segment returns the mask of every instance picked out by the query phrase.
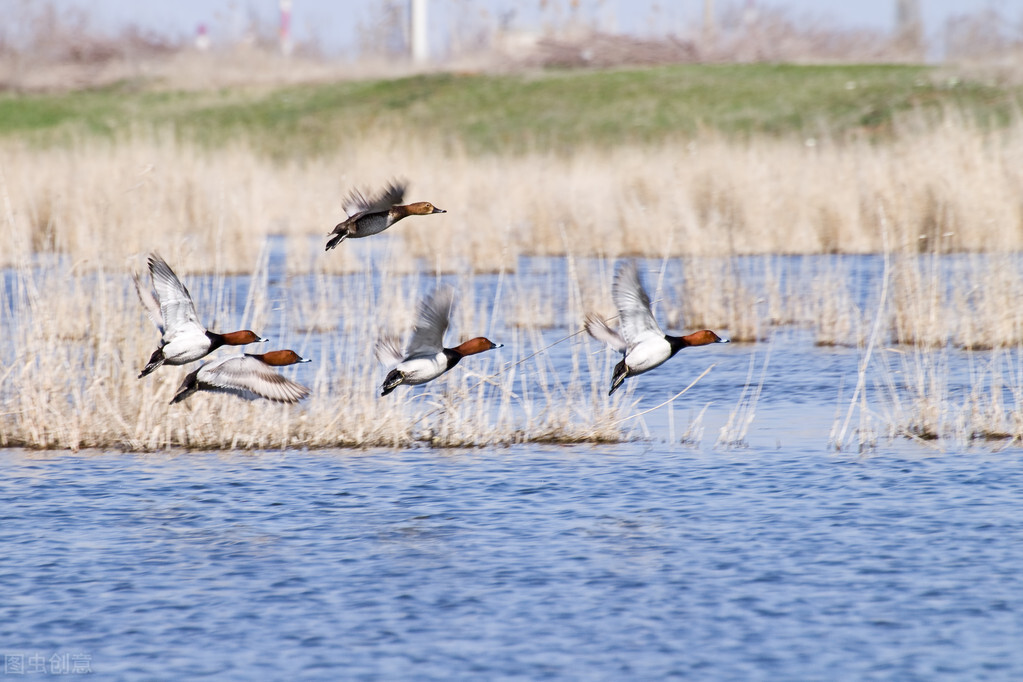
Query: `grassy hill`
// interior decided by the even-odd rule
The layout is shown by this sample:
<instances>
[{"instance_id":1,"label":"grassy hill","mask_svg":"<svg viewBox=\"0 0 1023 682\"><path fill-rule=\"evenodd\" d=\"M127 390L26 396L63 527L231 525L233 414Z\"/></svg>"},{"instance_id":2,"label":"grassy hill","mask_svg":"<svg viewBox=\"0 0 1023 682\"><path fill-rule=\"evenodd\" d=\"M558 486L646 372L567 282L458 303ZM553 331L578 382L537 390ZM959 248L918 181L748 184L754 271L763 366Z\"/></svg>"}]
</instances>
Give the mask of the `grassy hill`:
<instances>
[{"instance_id":1,"label":"grassy hill","mask_svg":"<svg viewBox=\"0 0 1023 682\"><path fill-rule=\"evenodd\" d=\"M474 151L518 151L533 148L569 148L581 144L608 145L686 137L709 131L732 137L756 134L806 136L864 134L882 138L890 131L894 116L913 110L936 112L951 108L976 116L985 126L1008 122L1020 103L1023 88L948 76L949 72L921 66L865 65L808 66L751 64L747 65L691 65L608 71L549 71L517 75L439 74L389 80L335 82L269 89L240 88L203 92L162 92L126 84L101 90L39 95L0 95L0 136L23 136L48 145L83 135L113 135L128 128L166 128L210 146L241 137L273 156L306 156L337 148L353 135L363 135L378 128L406 130Z\"/></svg>"}]
</instances>

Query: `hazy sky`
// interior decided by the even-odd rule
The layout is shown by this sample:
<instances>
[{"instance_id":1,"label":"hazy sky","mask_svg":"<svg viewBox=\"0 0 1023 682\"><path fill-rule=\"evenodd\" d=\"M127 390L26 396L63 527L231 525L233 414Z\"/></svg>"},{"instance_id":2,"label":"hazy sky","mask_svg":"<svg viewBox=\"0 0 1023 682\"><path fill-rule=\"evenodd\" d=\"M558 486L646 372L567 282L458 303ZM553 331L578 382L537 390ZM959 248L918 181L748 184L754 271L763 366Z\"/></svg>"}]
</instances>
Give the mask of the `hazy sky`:
<instances>
[{"instance_id":1,"label":"hazy sky","mask_svg":"<svg viewBox=\"0 0 1023 682\"><path fill-rule=\"evenodd\" d=\"M192 36L200 23L206 25L213 41L230 40L240 35L251 16L258 16L268 27L277 24L278 0L146 0L56 0L52 3L59 9L72 6L86 8L96 27L107 29L132 24L179 36ZM358 41L357 28L370 25L382 6L382 0L293 0L293 32L298 41L314 35L328 52L354 54ZM683 33L700 19L704 0L580 0L580 12L609 26L612 22L622 31L641 34ZM552 19L556 7L564 14L569 0L548 0L546 14L539 12L540 0L431 0L431 47L435 53L443 50L448 34L458 23L482 25L504 17L513 28L536 28L545 16ZM823 19L834 25L889 30L894 26L895 0L754 0L757 6L786 8L795 16ZM925 33L932 38L939 36L948 18L993 7L1018 22L1023 16L1023 0L921 0ZM741 6L747 0L717 0L718 7ZM3 0L0 6L12 4L11 0Z\"/></svg>"}]
</instances>

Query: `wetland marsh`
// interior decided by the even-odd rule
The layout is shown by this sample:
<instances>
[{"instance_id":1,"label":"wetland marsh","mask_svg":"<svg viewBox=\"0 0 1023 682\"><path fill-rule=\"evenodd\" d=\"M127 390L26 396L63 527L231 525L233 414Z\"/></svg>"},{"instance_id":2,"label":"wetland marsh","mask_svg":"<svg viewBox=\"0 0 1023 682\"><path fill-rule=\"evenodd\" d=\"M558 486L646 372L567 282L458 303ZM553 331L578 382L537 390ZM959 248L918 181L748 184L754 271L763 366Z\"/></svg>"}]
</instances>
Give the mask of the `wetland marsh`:
<instances>
[{"instance_id":1,"label":"wetland marsh","mask_svg":"<svg viewBox=\"0 0 1023 682\"><path fill-rule=\"evenodd\" d=\"M1020 585L1023 293L1023 131L1016 85L920 67L780 67L755 65L499 77L427 76L404 80L193 92L131 86L83 93L7 95L0 102L0 208L5 238L0 245L0 523L1 654L25 662L71 654L106 678L732 679L775 678L1015 679L1023 675ZM149 251L159 251L185 283L210 329L250 328L313 361L284 371L313 391L299 406L281 406L202 394L169 406L185 367L136 378L157 340L130 283ZM636 257L664 330L716 329L734 343L689 349L607 397L615 356L581 332L585 313L615 314L609 291L616 261ZM505 346L465 361L432 383L378 397L385 371L372 356L379 334L407 337L419 298L448 283L459 293L448 343L483 334ZM372 188L396 177L409 179L411 200L430 200L449 212L322 252L347 190Z\"/></svg>"}]
</instances>

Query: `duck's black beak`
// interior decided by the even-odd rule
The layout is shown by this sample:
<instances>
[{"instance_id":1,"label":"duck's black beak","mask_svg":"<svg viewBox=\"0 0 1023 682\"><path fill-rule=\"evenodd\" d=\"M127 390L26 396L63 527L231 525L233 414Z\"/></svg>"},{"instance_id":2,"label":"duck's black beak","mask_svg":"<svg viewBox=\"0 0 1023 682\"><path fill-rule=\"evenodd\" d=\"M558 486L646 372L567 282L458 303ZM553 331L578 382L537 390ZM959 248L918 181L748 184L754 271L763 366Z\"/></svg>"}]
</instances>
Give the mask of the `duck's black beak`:
<instances>
[{"instance_id":1,"label":"duck's black beak","mask_svg":"<svg viewBox=\"0 0 1023 682\"><path fill-rule=\"evenodd\" d=\"M435 207L433 207L432 213L434 214L441 213L445 213L448 211Z\"/></svg>"}]
</instances>

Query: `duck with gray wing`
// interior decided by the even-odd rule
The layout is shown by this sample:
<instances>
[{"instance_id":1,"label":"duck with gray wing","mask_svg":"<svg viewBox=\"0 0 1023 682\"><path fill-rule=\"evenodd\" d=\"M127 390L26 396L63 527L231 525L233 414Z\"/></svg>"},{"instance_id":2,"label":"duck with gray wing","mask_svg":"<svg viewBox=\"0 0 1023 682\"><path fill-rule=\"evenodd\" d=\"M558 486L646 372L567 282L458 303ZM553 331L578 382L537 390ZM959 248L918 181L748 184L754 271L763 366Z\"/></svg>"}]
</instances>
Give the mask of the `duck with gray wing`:
<instances>
[{"instance_id":1,"label":"duck with gray wing","mask_svg":"<svg viewBox=\"0 0 1023 682\"><path fill-rule=\"evenodd\" d=\"M613 394L622 384L626 378L647 372L659 366L686 347L730 342L709 330L702 330L683 336L668 335L663 332L654 318L649 297L643 287L636 263L632 260L618 264L612 286L612 298L619 312L619 324L617 329L611 328L603 318L591 313L586 316L585 329L591 336L623 354L623 358L614 368L609 395Z\"/></svg>"},{"instance_id":2,"label":"duck with gray wing","mask_svg":"<svg viewBox=\"0 0 1023 682\"><path fill-rule=\"evenodd\" d=\"M454 291L449 287L442 287L431 296L420 302L413 333L406 349L402 351L397 340L391 337L381 338L377 343L376 354L381 363L393 367L387 375L382 386L382 395L389 395L399 384L418 385L433 380L457 365L464 357L504 346L483 337L476 337L452 348L443 348L443 338L449 323L454 301Z\"/></svg>"},{"instance_id":3,"label":"duck with gray wing","mask_svg":"<svg viewBox=\"0 0 1023 682\"><path fill-rule=\"evenodd\" d=\"M329 251L348 238L362 238L377 234L387 229L399 221L411 215L427 215L447 212L426 201L402 204L407 185L403 182L392 182L377 195L368 199L359 190L353 190L343 205L347 218L336 226L330 234L334 235L327 242L325 250Z\"/></svg>"},{"instance_id":4,"label":"duck with gray wing","mask_svg":"<svg viewBox=\"0 0 1023 682\"><path fill-rule=\"evenodd\" d=\"M309 389L275 372L272 368L310 362L291 350L278 350L260 354L247 354L228 357L204 364L189 374L178 389L170 404L181 402L198 391L227 393L249 400L264 399L285 403L296 403L309 395Z\"/></svg>"},{"instance_id":5,"label":"duck with gray wing","mask_svg":"<svg viewBox=\"0 0 1023 682\"><path fill-rule=\"evenodd\" d=\"M154 253L147 259L154 291L143 285L137 272L133 274L136 290L146 313L161 334L161 344L139 375L140 379L163 365L184 365L204 357L223 345L244 345L265 340L249 330L220 333L209 331L199 322L194 303L189 292L166 262L158 255Z\"/></svg>"}]
</instances>

